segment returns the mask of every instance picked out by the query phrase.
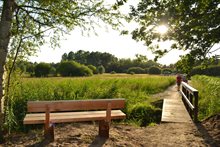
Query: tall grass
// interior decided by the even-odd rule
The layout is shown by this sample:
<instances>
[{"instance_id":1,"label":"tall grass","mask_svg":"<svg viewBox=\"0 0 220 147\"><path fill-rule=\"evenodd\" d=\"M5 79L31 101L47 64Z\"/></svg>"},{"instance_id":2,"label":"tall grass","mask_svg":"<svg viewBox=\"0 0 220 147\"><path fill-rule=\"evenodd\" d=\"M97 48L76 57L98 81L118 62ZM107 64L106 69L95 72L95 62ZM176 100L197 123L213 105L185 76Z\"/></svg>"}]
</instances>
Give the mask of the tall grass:
<instances>
[{"instance_id":1,"label":"tall grass","mask_svg":"<svg viewBox=\"0 0 220 147\"><path fill-rule=\"evenodd\" d=\"M14 111L18 124L21 124L26 112L26 105L27 101L32 100L71 100L94 99L119 98L126 98L126 107L123 111L127 114L128 118L136 119L135 114L134 116L133 111L137 111L139 108L144 106L147 107L146 112L150 108L154 109L150 104L153 100L150 98L152 94L158 93L163 91L169 86L175 83L175 77L161 76L137 75L117 75L99 75L91 77L81 78L24 78L12 88L11 92L11 96L13 96ZM139 123L143 125L143 122Z\"/></svg>"},{"instance_id":2,"label":"tall grass","mask_svg":"<svg viewBox=\"0 0 220 147\"><path fill-rule=\"evenodd\" d=\"M192 79L192 84L199 92L199 119L201 120L207 117L215 114L220 113L220 78L216 77L204 76L193 76Z\"/></svg>"}]
</instances>

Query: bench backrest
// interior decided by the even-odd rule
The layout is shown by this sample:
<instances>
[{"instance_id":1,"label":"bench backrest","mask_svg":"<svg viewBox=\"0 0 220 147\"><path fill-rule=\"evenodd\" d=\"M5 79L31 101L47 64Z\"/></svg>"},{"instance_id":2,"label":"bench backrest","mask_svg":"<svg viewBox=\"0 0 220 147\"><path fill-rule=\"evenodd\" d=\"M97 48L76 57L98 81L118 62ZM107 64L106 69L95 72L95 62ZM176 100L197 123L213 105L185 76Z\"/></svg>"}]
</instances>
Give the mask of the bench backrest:
<instances>
[{"instance_id":1,"label":"bench backrest","mask_svg":"<svg viewBox=\"0 0 220 147\"><path fill-rule=\"evenodd\" d=\"M125 99L97 99L95 100L66 100L48 101L28 101L27 106L27 111L30 112L45 112L49 109L50 112L69 111L82 110L96 110L107 109L109 102L111 105L111 109L119 109L124 108L125 104Z\"/></svg>"}]
</instances>

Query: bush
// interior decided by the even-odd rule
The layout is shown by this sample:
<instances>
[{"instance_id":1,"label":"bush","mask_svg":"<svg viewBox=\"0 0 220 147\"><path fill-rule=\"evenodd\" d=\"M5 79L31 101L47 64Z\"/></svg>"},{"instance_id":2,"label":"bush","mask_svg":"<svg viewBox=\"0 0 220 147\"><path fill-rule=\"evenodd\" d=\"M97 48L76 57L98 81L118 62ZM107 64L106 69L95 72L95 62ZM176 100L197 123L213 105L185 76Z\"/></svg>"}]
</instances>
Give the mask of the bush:
<instances>
[{"instance_id":1,"label":"bush","mask_svg":"<svg viewBox=\"0 0 220 147\"><path fill-rule=\"evenodd\" d=\"M201 66L193 68L190 74L192 76L197 74L200 75L216 76L220 76L220 66L212 66L205 68L203 68Z\"/></svg>"},{"instance_id":2,"label":"bush","mask_svg":"<svg viewBox=\"0 0 220 147\"><path fill-rule=\"evenodd\" d=\"M114 71L109 72L112 74L116 74L116 72Z\"/></svg>"},{"instance_id":3,"label":"bush","mask_svg":"<svg viewBox=\"0 0 220 147\"><path fill-rule=\"evenodd\" d=\"M161 69L158 67L152 66L154 67L150 67L149 70L149 74L161 74Z\"/></svg>"},{"instance_id":4,"label":"bush","mask_svg":"<svg viewBox=\"0 0 220 147\"><path fill-rule=\"evenodd\" d=\"M98 72L96 67L92 65L88 65L88 68L92 70L93 74L97 74Z\"/></svg>"},{"instance_id":5,"label":"bush","mask_svg":"<svg viewBox=\"0 0 220 147\"><path fill-rule=\"evenodd\" d=\"M166 68L162 70L162 74L172 74L172 70L167 68Z\"/></svg>"},{"instance_id":6,"label":"bush","mask_svg":"<svg viewBox=\"0 0 220 147\"><path fill-rule=\"evenodd\" d=\"M105 70L104 65L103 67L102 65L98 67L98 73L101 74L105 73Z\"/></svg>"},{"instance_id":7,"label":"bush","mask_svg":"<svg viewBox=\"0 0 220 147\"><path fill-rule=\"evenodd\" d=\"M35 76L38 77L44 77L48 76L49 73L51 68L50 64L46 63L42 63L44 62L37 64L35 67Z\"/></svg>"},{"instance_id":8,"label":"bush","mask_svg":"<svg viewBox=\"0 0 220 147\"><path fill-rule=\"evenodd\" d=\"M148 74L149 72L149 68L145 68L144 71L145 74Z\"/></svg>"},{"instance_id":9,"label":"bush","mask_svg":"<svg viewBox=\"0 0 220 147\"><path fill-rule=\"evenodd\" d=\"M128 69L127 72L128 74L132 74L130 73L132 72L136 74L141 74L145 73L145 70L143 68L139 67L132 67Z\"/></svg>"},{"instance_id":10,"label":"bush","mask_svg":"<svg viewBox=\"0 0 220 147\"><path fill-rule=\"evenodd\" d=\"M155 123L156 122L160 122L161 116L161 109L153 107L154 106L144 103L139 103L135 105L131 109L128 116L130 118L128 119L134 120L138 122L140 126L146 126L153 122Z\"/></svg>"},{"instance_id":11,"label":"bush","mask_svg":"<svg viewBox=\"0 0 220 147\"><path fill-rule=\"evenodd\" d=\"M63 62L59 65L59 66L58 70L62 77L63 76L91 76L92 74L92 70L90 69L86 66L80 64L74 61L65 61Z\"/></svg>"}]
</instances>

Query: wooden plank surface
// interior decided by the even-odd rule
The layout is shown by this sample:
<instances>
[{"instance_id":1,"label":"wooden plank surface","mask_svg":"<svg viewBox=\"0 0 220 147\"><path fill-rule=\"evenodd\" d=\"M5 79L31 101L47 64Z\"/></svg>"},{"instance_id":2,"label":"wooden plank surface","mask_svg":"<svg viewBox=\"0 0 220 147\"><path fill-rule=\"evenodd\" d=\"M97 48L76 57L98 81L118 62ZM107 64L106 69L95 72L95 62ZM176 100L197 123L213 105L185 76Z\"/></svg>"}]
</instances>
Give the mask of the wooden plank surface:
<instances>
[{"instance_id":1,"label":"wooden plank surface","mask_svg":"<svg viewBox=\"0 0 220 147\"><path fill-rule=\"evenodd\" d=\"M84 110L102 110L107 109L108 103L111 103L111 109L120 109L125 107L125 99L119 98L115 99L109 99L83 100L65 100L47 101L28 101L27 106L27 111L30 112L46 112L46 108L49 107L49 111L52 112L61 111L65 111Z\"/></svg>"},{"instance_id":2,"label":"wooden plank surface","mask_svg":"<svg viewBox=\"0 0 220 147\"><path fill-rule=\"evenodd\" d=\"M87 111L83 112L66 112L54 113L50 113L50 123L57 123L72 122L87 121L91 121L104 120L106 117L106 111ZM45 123L45 113L35 113L31 114L27 114L24 119L23 123L26 124L41 124ZM111 113L111 119L123 119L127 116L120 110L112 110Z\"/></svg>"},{"instance_id":3,"label":"wooden plank surface","mask_svg":"<svg viewBox=\"0 0 220 147\"><path fill-rule=\"evenodd\" d=\"M165 99L164 98L163 104L163 108L162 113L161 122L190 122L192 121L182 101L180 94L175 91L174 92L178 93L170 96L172 97Z\"/></svg>"}]
</instances>

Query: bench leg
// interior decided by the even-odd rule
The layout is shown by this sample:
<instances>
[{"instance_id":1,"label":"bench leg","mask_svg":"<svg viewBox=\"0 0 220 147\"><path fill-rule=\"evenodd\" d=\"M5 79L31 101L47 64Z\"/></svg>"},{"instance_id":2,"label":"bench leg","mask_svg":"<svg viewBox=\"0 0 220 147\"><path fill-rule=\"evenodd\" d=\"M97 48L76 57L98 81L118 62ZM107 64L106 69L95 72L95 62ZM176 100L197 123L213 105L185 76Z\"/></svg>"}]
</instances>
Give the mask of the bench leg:
<instances>
[{"instance_id":1,"label":"bench leg","mask_svg":"<svg viewBox=\"0 0 220 147\"><path fill-rule=\"evenodd\" d=\"M102 137L109 138L109 133L110 123L103 120L101 121L99 121L99 136Z\"/></svg>"},{"instance_id":2,"label":"bench leg","mask_svg":"<svg viewBox=\"0 0 220 147\"><path fill-rule=\"evenodd\" d=\"M54 140L54 124L50 124L48 128L45 124L44 135L45 139L51 142L55 141Z\"/></svg>"}]
</instances>

